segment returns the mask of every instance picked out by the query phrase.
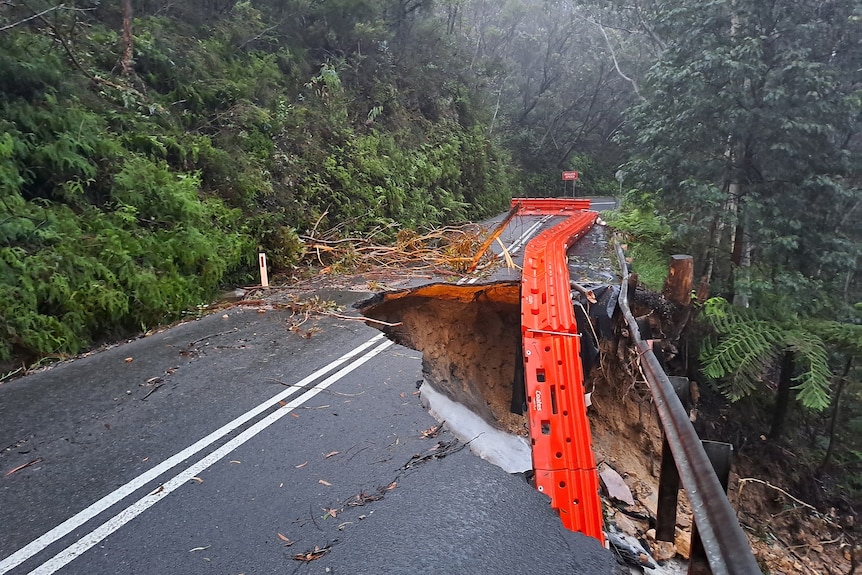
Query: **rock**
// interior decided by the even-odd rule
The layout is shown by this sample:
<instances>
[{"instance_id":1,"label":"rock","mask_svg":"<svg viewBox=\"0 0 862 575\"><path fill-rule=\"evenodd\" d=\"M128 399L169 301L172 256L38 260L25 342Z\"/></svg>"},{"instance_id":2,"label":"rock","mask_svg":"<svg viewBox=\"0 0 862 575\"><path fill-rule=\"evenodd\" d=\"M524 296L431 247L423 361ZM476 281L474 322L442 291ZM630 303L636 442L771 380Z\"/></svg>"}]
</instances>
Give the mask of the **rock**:
<instances>
[{"instance_id":1,"label":"rock","mask_svg":"<svg viewBox=\"0 0 862 575\"><path fill-rule=\"evenodd\" d=\"M657 513L657 502L658 496L657 491L650 490L648 493L640 495L639 499L641 503L649 512L654 518Z\"/></svg>"},{"instance_id":2,"label":"rock","mask_svg":"<svg viewBox=\"0 0 862 575\"><path fill-rule=\"evenodd\" d=\"M691 533L676 528L675 533L675 539L674 544L676 548L676 552L683 558L687 560L690 558L691 537Z\"/></svg>"},{"instance_id":3,"label":"rock","mask_svg":"<svg viewBox=\"0 0 862 575\"><path fill-rule=\"evenodd\" d=\"M651 529L646 532L647 541L649 542L653 557L660 562L666 561L672 558L678 553L674 542L657 541L655 537L656 533L654 529Z\"/></svg>"},{"instance_id":4,"label":"rock","mask_svg":"<svg viewBox=\"0 0 862 575\"><path fill-rule=\"evenodd\" d=\"M691 516L686 513L677 513L676 526L684 530L690 530L692 524L692 520Z\"/></svg>"},{"instance_id":5,"label":"rock","mask_svg":"<svg viewBox=\"0 0 862 575\"><path fill-rule=\"evenodd\" d=\"M622 532L629 535L636 535L639 531L638 526L627 516L619 512L615 512L613 518L613 519L616 524L618 529Z\"/></svg>"},{"instance_id":6,"label":"rock","mask_svg":"<svg viewBox=\"0 0 862 575\"><path fill-rule=\"evenodd\" d=\"M627 505L634 505L634 500L630 489L626 484L621 476L612 467L606 467L600 474L600 478L609 497Z\"/></svg>"}]
</instances>

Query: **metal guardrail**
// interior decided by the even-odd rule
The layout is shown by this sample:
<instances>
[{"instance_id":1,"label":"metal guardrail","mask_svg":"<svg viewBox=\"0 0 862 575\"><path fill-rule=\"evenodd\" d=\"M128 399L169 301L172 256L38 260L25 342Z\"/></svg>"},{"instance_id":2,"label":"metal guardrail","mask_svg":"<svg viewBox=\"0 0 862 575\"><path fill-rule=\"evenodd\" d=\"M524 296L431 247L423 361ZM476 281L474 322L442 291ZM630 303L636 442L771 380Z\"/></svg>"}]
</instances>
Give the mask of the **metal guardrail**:
<instances>
[{"instance_id":1,"label":"metal guardrail","mask_svg":"<svg viewBox=\"0 0 862 575\"><path fill-rule=\"evenodd\" d=\"M622 278L619 305L640 358L641 366L648 383L668 443L673 454L682 483L692 507L695 524L700 535L710 568L714 575L758 575L762 573L756 562L749 543L701 442L671 382L658 361L649 345L641 339L639 329L628 304L628 291L629 273L625 258L619 242L615 242Z\"/></svg>"}]
</instances>

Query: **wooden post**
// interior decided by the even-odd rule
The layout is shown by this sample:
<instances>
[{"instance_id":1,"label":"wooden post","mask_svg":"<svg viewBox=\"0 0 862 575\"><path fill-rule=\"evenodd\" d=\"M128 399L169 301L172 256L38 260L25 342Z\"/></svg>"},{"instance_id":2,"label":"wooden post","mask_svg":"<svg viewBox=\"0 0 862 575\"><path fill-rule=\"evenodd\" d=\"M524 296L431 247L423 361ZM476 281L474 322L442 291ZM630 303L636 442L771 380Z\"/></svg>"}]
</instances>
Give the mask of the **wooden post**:
<instances>
[{"instance_id":1,"label":"wooden post","mask_svg":"<svg viewBox=\"0 0 862 575\"><path fill-rule=\"evenodd\" d=\"M684 328L688 324L691 313L691 294L693 286L693 278L694 268L692 255L672 255L670 261L668 275L665 281L663 292L664 297L674 304L675 309L672 314L670 324L664 327L667 340L671 342L678 341Z\"/></svg>"},{"instance_id":2,"label":"wooden post","mask_svg":"<svg viewBox=\"0 0 862 575\"><path fill-rule=\"evenodd\" d=\"M693 257L689 255L672 255L668 275L665 282L663 293L669 300L682 306L689 306L691 299L691 293L693 285Z\"/></svg>"},{"instance_id":3,"label":"wooden post","mask_svg":"<svg viewBox=\"0 0 862 575\"><path fill-rule=\"evenodd\" d=\"M259 262L261 282L261 286L265 288L269 287L266 257L265 253L259 253Z\"/></svg>"}]
</instances>

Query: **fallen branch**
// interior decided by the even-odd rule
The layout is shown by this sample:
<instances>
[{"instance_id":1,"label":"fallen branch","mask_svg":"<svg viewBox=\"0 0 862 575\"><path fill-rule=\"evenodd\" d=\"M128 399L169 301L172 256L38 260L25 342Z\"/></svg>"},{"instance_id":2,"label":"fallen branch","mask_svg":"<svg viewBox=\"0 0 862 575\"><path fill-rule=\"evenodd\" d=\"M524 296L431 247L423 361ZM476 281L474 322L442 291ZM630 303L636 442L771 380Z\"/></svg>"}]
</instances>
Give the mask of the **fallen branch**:
<instances>
[{"instance_id":1,"label":"fallen branch","mask_svg":"<svg viewBox=\"0 0 862 575\"><path fill-rule=\"evenodd\" d=\"M471 262L466 271L471 274L476 268L485 252L490 248L491 244L495 241L518 212L520 208L520 203L513 205L506 217L498 225L493 232L489 235L471 260Z\"/></svg>"},{"instance_id":2,"label":"fallen branch","mask_svg":"<svg viewBox=\"0 0 862 575\"><path fill-rule=\"evenodd\" d=\"M306 235L300 236L310 257L315 258L321 266L336 265L352 269L361 268L392 268L428 271L434 273L460 273L477 266L488 249L482 246L482 229L472 224L459 227L446 227L422 234L409 230L400 230L393 245L381 245L371 240L380 230L364 237L338 237L333 234L334 230L329 230L325 236ZM483 242L489 245L496 239L493 234ZM440 272L440 268L450 268Z\"/></svg>"},{"instance_id":3,"label":"fallen branch","mask_svg":"<svg viewBox=\"0 0 862 575\"><path fill-rule=\"evenodd\" d=\"M16 467L4 474L3 478L10 476L15 473L23 469L28 467L39 463L43 461L43 457L37 457L37 458Z\"/></svg>"},{"instance_id":4,"label":"fallen branch","mask_svg":"<svg viewBox=\"0 0 862 575\"><path fill-rule=\"evenodd\" d=\"M391 323L366 317L350 316L340 314L331 312L324 312L320 314L322 315L329 316L345 320L361 321L366 322L382 325L386 327L397 327L402 325L402 322Z\"/></svg>"},{"instance_id":5,"label":"fallen branch","mask_svg":"<svg viewBox=\"0 0 862 575\"><path fill-rule=\"evenodd\" d=\"M742 491L746 483L752 482L761 484L780 492L791 499L795 502L813 511L819 515L819 511L813 506L795 497L785 490L770 483L770 482L755 478L741 478L739 481L738 497L741 497Z\"/></svg>"},{"instance_id":6,"label":"fallen branch","mask_svg":"<svg viewBox=\"0 0 862 575\"><path fill-rule=\"evenodd\" d=\"M43 19L43 16L53 11L58 10L63 10L68 9L63 2L61 4L34 14L28 17L13 23L0 27L0 32L3 32L7 30L23 24L35 19Z\"/></svg>"}]
</instances>

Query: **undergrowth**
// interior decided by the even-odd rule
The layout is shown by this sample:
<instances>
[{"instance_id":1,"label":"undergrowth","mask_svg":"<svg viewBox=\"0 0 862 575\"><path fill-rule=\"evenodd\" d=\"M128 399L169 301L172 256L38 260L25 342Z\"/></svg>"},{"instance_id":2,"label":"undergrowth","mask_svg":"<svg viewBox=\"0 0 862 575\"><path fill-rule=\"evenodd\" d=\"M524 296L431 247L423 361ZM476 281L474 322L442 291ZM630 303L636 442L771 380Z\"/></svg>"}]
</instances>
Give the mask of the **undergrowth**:
<instances>
[{"instance_id":1,"label":"undergrowth","mask_svg":"<svg viewBox=\"0 0 862 575\"><path fill-rule=\"evenodd\" d=\"M135 19L133 73L124 77L118 69L120 6L100 5L92 10L56 10L49 19L29 18L0 34L0 366L16 366L50 356L74 354L98 340L148 328L175 319L211 299L221 285L254 282L258 251L267 252L274 273L299 266L306 252L299 235L325 232L334 239L381 228L393 241L399 230L428 228L488 216L507 208L514 176L507 154L488 137L482 110L470 108L469 90L456 78L434 84L425 81L422 70L401 69L391 55L364 47L394 41L383 20L375 27L349 27L332 35L326 7L316 7L295 22L243 1L220 14L207 16L178 8L171 17L140 12ZM433 114L417 107L413 94L421 86L423 98L434 101ZM272 33L279 26L293 26L294 34ZM323 41L332 49L319 51Z\"/></svg>"},{"instance_id":2,"label":"undergrowth","mask_svg":"<svg viewBox=\"0 0 862 575\"><path fill-rule=\"evenodd\" d=\"M631 258L630 271L638 274L639 281L651 290L661 291L666 277L669 258L676 251L671 228L667 220L659 213L648 195L632 190L624 197L619 209L608 214L606 218L610 227L623 235L627 244L627 254Z\"/></svg>"}]
</instances>

